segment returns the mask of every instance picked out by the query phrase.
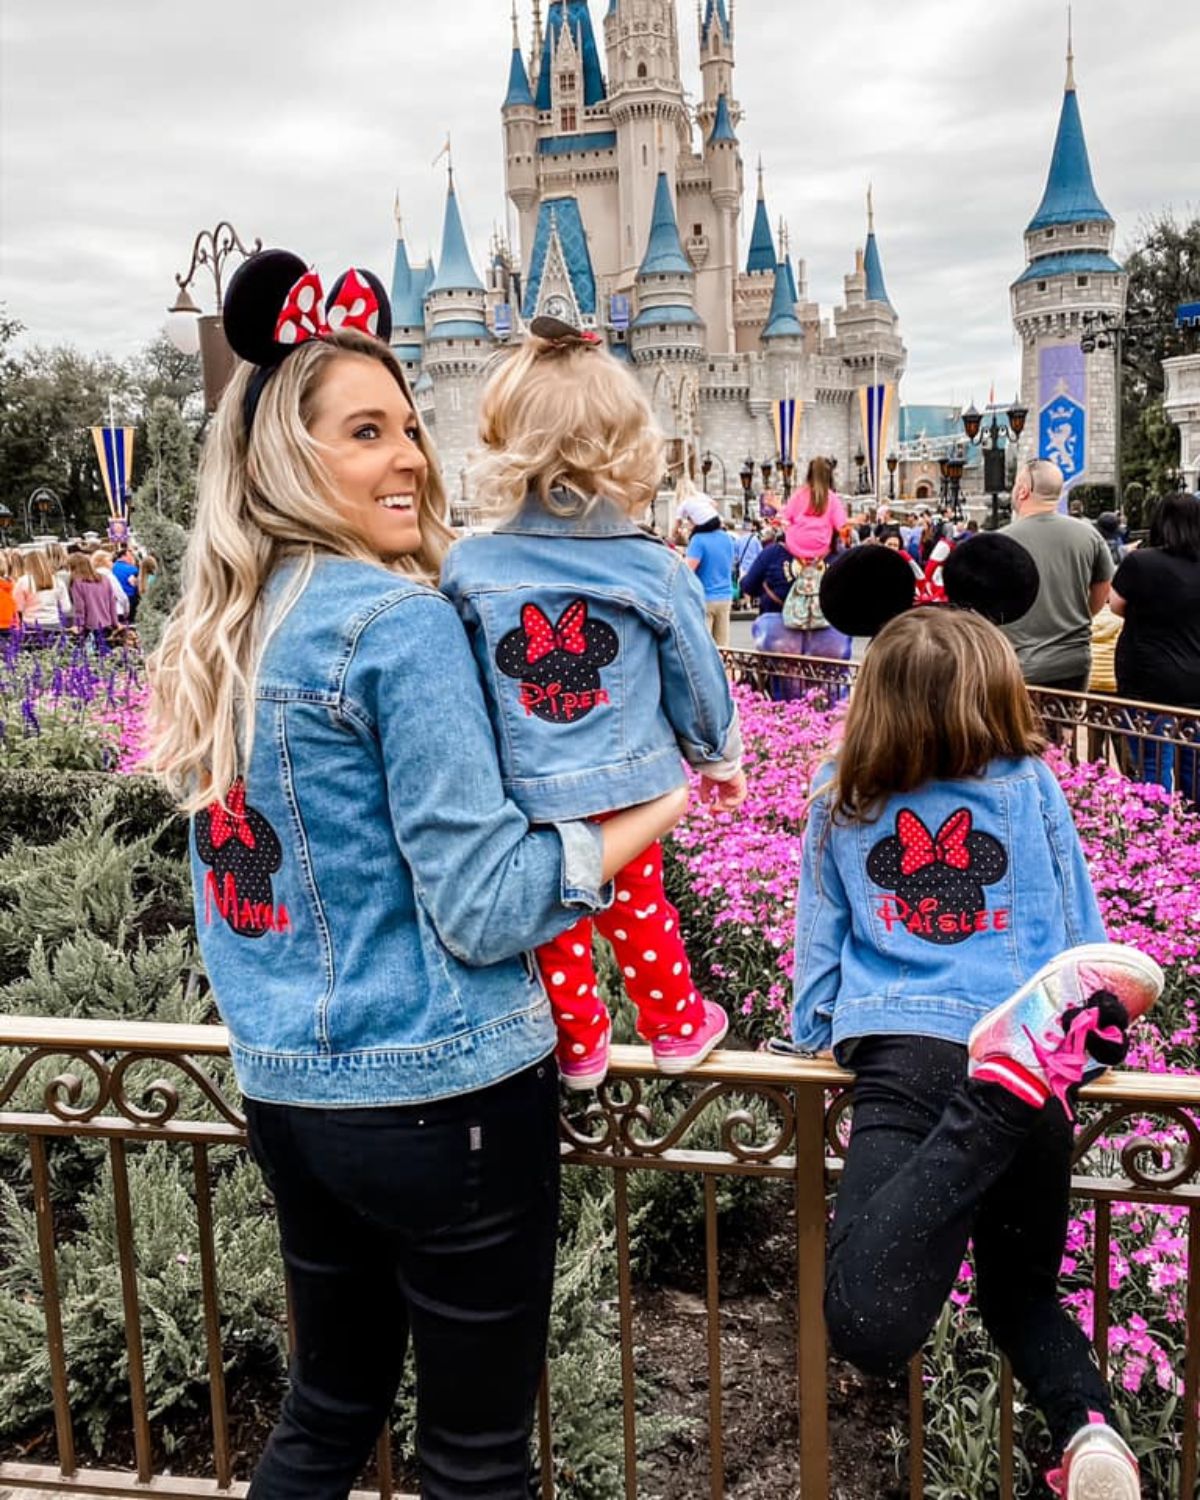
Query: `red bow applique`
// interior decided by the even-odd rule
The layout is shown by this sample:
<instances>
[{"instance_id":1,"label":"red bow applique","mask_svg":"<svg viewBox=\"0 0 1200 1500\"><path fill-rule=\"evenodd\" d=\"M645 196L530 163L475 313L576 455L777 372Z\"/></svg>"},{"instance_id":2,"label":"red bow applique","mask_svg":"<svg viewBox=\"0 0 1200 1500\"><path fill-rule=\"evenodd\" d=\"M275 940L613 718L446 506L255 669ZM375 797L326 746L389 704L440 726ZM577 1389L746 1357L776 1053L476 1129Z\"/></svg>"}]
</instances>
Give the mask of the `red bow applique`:
<instances>
[{"instance_id":1,"label":"red bow applique","mask_svg":"<svg viewBox=\"0 0 1200 1500\"><path fill-rule=\"evenodd\" d=\"M276 323L275 338L278 343L294 345L346 328L356 328L375 336L378 330L379 304L372 287L352 268L347 273L334 301L326 309L322 284L315 270L307 272L291 288Z\"/></svg>"},{"instance_id":2,"label":"red bow applique","mask_svg":"<svg viewBox=\"0 0 1200 1500\"><path fill-rule=\"evenodd\" d=\"M970 869L971 855L967 845L967 839L971 831L971 816L969 810L961 809L951 815L942 825L934 839L919 817L907 810L901 811L896 825L902 849L901 866L902 875L909 876L931 864L939 863L960 871Z\"/></svg>"},{"instance_id":3,"label":"red bow applique","mask_svg":"<svg viewBox=\"0 0 1200 1500\"><path fill-rule=\"evenodd\" d=\"M523 605L521 617L526 640L525 654L527 664L533 665L555 649L560 648L574 655L583 655L587 649L584 630L587 620L587 606L583 600L574 600L561 614L556 625L552 626L548 618L535 604Z\"/></svg>"},{"instance_id":4,"label":"red bow applique","mask_svg":"<svg viewBox=\"0 0 1200 1500\"><path fill-rule=\"evenodd\" d=\"M246 792L244 782L240 777L230 787L224 807L218 802L210 806L210 836L214 850L220 849L231 837L236 837L246 848L253 850L256 845L255 837L246 818Z\"/></svg>"}]
</instances>

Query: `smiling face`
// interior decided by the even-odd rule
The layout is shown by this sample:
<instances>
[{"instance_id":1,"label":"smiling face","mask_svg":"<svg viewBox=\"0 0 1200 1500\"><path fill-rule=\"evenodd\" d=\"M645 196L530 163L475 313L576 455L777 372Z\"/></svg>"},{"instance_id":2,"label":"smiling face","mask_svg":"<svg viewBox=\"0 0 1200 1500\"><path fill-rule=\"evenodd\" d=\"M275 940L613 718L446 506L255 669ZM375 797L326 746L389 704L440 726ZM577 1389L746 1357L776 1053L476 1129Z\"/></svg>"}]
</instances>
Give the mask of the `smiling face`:
<instances>
[{"instance_id":1,"label":"smiling face","mask_svg":"<svg viewBox=\"0 0 1200 1500\"><path fill-rule=\"evenodd\" d=\"M420 509L429 467L420 447L417 419L400 385L382 362L366 356L347 354L331 362L317 392L309 432L322 447L322 456L331 479L335 505L352 529L373 552L385 559L415 552L421 546Z\"/></svg>"}]
</instances>

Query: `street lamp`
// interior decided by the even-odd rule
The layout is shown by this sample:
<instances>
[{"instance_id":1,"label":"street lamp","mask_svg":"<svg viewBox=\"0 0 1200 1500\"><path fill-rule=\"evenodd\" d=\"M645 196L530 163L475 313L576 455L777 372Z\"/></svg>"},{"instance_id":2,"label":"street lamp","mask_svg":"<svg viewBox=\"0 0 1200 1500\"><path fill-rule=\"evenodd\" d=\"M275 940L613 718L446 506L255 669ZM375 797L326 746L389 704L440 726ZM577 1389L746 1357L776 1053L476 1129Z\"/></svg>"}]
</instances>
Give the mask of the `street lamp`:
<instances>
[{"instance_id":1,"label":"street lamp","mask_svg":"<svg viewBox=\"0 0 1200 1500\"><path fill-rule=\"evenodd\" d=\"M763 489L770 489L770 481L774 463L773 458L768 458L761 461L760 465L763 481Z\"/></svg>"},{"instance_id":2,"label":"street lamp","mask_svg":"<svg viewBox=\"0 0 1200 1500\"><path fill-rule=\"evenodd\" d=\"M706 452L701 461L701 468L703 489L706 494L708 493L708 477L711 471L713 464L711 453Z\"/></svg>"},{"instance_id":3,"label":"street lamp","mask_svg":"<svg viewBox=\"0 0 1200 1500\"><path fill-rule=\"evenodd\" d=\"M888 492L888 502L894 502L896 497L895 492L895 475L899 460L897 454L893 451L887 455L886 462L889 477Z\"/></svg>"},{"instance_id":4,"label":"street lamp","mask_svg":"<svg viewBox=\"0 0 1200 1500\"><path fill-rule=\"evenodd\" d=\"M751 489L754 471L754 460L749 456L744 460L739 473L739 479L741 484L743 496L743 512L749 519L752 515L752 504Z\"/></svg>"},{"instance_id":5,"label":"street lamp","mask_svg":"<svg viewBox=\"0 0 1200 1500\"><path fill-rule=\"evenodd\" d=\"M960 496L960 486L964 468L964 455L962 449L956 444L950 454L942 460L943 473L948 485L949 497L952 509L952 519L957 522L961 519Z\"/></svg>"},{"instance_id":6,"label":"street lamp","mask_svg":"<svg viewBox=\"0 0 1200 1500\"><path fill-rule=\"evenodd\" d=\"M234 357L225 338L221 316L223 304L223 276L226 260L235 251L246 259L262 250L261 238L248 250L234 227L226 221L220 221L213 230L200 230L194 242L190 264L186 273L175 277L178 290L174 303L168 310L166 332L174 346L183 354L200 354L204 386L205 408L209 413L214 410L233 371ZM187 290L202 265L213 277L216 313L204 314Z\"/></svg>"},{"instance_id":7,"label":"street lamp","mask_svg":"<svg viewBox=\"0 0 1200 1500\"><path fill-rule=\"evenodd\" d=\"M781 463L780 468L783 481L782 489L785 499L790 497L795 469L794 461L788 459Z\"/></svg>"},{"instance_id":8,"label":"street lamp","mask_svg":"<svg viewBox=\"0 0 1200 1500\"><path fill-rule=\"evenodd\" d=\"M1023 432L1029 410L1021 405L1018 397L1012 404L1005 415L1004 424L999 423L994 407L988 427L982 427L983 415L972 404L961 413L961 420L968 445L981 444L984 461L984 489L991 494L991 530L999 529L999 495L1006 487L1005 463L1006 455L1002 442L1018 442Z\"/></svg>"},{"instance_id":9,"label":"street lamp","mask_svg":"<svg viewBox=\"0 0 1200 1500\"><path fill-rule=\"evenodd\" d=\"M865 475L866 463L866 456L860 444L855 453L854 460L857 470L856 488L855 492L858 496L867 493L868 488Z\"/></svg>"},{"instance_id":10,"label":"street lamp","mask_svg":"<svg viewBox=\"0 0 1200 1500\"><path fill-rule=\"evenodd\" d=\"M25 503L25 522L27 535L31 542L36 536L46 534L50 518L56 510L61 518L65 521L60 499L56 492L46 486L40 486L31 493ZM40 528L35 531L35 524Z\"/></svg>"},{"instance_id":11,"label":"street lamp","mask_svg":"<svg viewBox=\"0 0 1200 1500\"><path fill-rule=\"evenodd\" d=\"M1119 314L1101 311L1082 314L1080 348L1087 355L1111 349L1115 351L1116 394L1114 427L1115 443L1114 478L1116 504L1119 511L1123 508L1122 479L1122 391L1125 354L1128 349L1140 347L1153 348L1156 335L1165 329L1173 329L1174 325L1145 317L1125 317Z\"/></svg>"},{"instance_id":12,"label":"street lamp","mask_svg":"<svg viewBox=\"0 0 1200 1500\"><path fill-rule=\"evenodd\" d=\"M12 511L6 506L0 503L0 537L5 536L12 526L14 521L14 517Z\"/></svg>"}]
</instances>

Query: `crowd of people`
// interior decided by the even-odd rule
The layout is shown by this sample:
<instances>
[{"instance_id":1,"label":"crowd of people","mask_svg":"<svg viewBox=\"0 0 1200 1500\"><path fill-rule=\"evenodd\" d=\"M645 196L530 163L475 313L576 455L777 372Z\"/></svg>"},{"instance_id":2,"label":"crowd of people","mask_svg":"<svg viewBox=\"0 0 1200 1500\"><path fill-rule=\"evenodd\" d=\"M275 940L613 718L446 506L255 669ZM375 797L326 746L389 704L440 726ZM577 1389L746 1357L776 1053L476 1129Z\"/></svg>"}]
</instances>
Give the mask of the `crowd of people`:
<instances>
[{"instance_id":1,"label":"crowd of people","mask_svg":"<svg viewBox=\"0 0 1200 1500\"><path fill-rule=\"evenodd\" d=\"M11 549L0 548L0 635L10 638L15 634L31 642L66 633L105 640L108 644L133 643L139 604L156 582L157 561L150 553L137 554L129 543L103 543L94 535L65 542L49 541Z\"/></svg>"}]
</instances>

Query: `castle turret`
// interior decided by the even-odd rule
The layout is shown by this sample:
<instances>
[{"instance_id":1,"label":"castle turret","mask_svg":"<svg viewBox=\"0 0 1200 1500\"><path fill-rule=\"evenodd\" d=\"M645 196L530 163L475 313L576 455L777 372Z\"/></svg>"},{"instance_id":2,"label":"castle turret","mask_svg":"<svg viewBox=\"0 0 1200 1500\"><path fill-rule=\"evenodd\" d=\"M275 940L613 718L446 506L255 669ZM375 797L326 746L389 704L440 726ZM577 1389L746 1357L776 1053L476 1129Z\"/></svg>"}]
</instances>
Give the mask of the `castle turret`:
<instances>
[{"instance_id":1,"label":"castle turret","mask_svg":"<svg viewBox=\"0 0 1200 1500\"><path fill-rule=\"evenodd\" d=\"M712 241L702 262L696 261L701 271L698 289L698 303L708 329L710 353L732 353L736 347L733 308L737 271L738 231L743 180L742 159L728 99L724 92L718 96L710 130L705 141L704 158L709 178L714 223Z\"/></svg>"},{"instance_id":2,"label":"castle turret","mask_svg":"<svg viewBox=\"0 0 1200 1500\"><path fill-rule=\"evenodd\" d=\"M733 68L734 64L733 31L725 0L707 0L700 22L699 51L702 80L702 101L696 105L696 120L705 138L711 133L719 102L723 96L730 103L733 99ZM741 114L740 108L733 104L733 125L737 124Z\"/></svg>"},{"instance_id":3,"label":"castle turret","mask_svg":"<svg viewBox=\"0 0 1200 1500\"><path fill-rule=\"evenodd\" d=\"M1022 341L1021 399L1032 415L1021 444L1022 453L1058 463L1066 483L1112 484L1115 480L1118 388L1115 347L1085 355L1079 344L1086 317L1104 312L1119 317L1124 311L1128 277L1112 254L1115 224L1095 189L1075 84L1073 51L1069 41L1065 91L1046 185L1040 205L1024 234L1027 268L1011 287L1014 326Z\"/></svg>"},{"instance_id":4,"label":"castle turret","mask_svg":"<svg viewBox=\"0 0 1200 1500\"><path fill-rule=\"evenodd\" d=\"M667 175L664 171L658 175L646 251L636 276L637 315L631 326L631 351L637 364L659 359L700 361L705 351L705 325L695 308L695 273L683 250Z\"/></svg>"},{"instance_id":5,"label":"castle turret","mask_svg":"<svg viewBox=\"0 0 1200 1500\"><path fill-rule=\"evenodd\" d=\"M512 16L513 40L507 93L502 108L505 148L506 191L519 215L519 242L523 251L527 251L532 239L538 196L537 165L537 110L520 49L515 2Z\"/></svg>"},{"instance_id":6,"label":"castle turret","mask_svg":"<svg viewBox=\"0 0 1200 1500\"><path fill-rule=\"evenodd\" d=\"M671 184L677 183L680 154L688 146L690 134L680 74L676 0L620 0L606 15L604 22L609 71L609 113L617 134L618 221L622 229L616 290L631 290L643 248L647 244L654 207L656 179L664 172Z\"/></svg>"},{"instance_id":7,"label":"castle turret","mask_svg":"<svg viewBox=\"0 0 1200 1500\"><path fill-rule=\"evenodd\" d=\"M775 343L785 340L803 341L804 331L796 315L793 282L787 265L781 260L776 267L770 313L761 335L762 341Z\"/></svg>"},{"instance_id":8,"label":"castle turret","mask_svg":"<svg viewBox=\"0 0 1200 1500\"><path fill-rule=\"evenodd\" d=\"M424 267L413 268L410 263L397 201L395 212L397 231L390 296L393 329L391 339L391 350L410 378L415 378L421 367L425 337L424 303Z\"/></svg>"}]
</instances>

